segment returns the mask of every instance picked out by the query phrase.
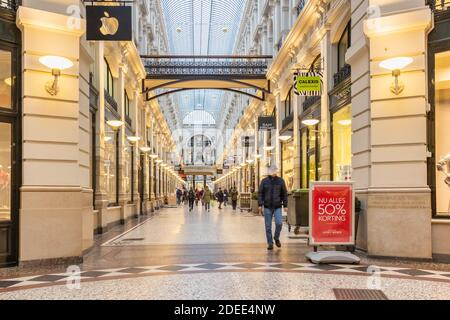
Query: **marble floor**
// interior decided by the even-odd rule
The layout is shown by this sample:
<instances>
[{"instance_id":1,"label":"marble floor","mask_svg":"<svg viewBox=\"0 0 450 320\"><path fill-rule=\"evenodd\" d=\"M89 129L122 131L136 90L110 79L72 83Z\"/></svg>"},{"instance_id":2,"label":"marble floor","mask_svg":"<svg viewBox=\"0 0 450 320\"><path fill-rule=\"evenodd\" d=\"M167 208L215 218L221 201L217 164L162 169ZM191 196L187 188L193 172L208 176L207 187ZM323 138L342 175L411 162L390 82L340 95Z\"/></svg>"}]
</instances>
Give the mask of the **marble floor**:
<instances>
[{"instance_id":1,"label":"marble floor","mask_svg":"<svg viewBox=\"0 0 450 320\"><path fill-rule=\"evenodd\" d=\"M284 228L281 239L283 246L269 253L266 248L263 218L245 212L233 211L229 207L219 211L216 206L209 214L199 207L190 212L184 207L163 209L152 217L144 217L113 229L109 233L96 238L96 245L84 258L83 265L66 267L0 270L0 299L188 299L336 299L335 289L364 289L381 291L388 299L450 299L450 265L394 260L370 260L361 253L362 264L357 266L333 265L320 266L314 265L305 260L305 254L310 251L305 237L295 235Z\"/></svg>"}]
</instances>

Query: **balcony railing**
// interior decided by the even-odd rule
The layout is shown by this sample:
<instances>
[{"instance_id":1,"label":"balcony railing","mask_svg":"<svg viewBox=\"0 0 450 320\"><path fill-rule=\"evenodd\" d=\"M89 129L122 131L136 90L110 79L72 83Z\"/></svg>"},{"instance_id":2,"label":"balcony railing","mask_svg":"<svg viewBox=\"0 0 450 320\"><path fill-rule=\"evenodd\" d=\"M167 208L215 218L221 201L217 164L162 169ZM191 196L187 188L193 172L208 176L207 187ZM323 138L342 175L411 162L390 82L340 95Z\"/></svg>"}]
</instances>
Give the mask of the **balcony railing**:
<instances>
[{"instance_id":1,"label":"balcony railing","mask_svg":"<svg viewBox=\"0 0 450 320\"><path fill-rule=\"evenodd\" d=\"M282 128L284 128L288 126L292 123L294 118L294 114L292 112L291 114L285 117L282 122Z\"/></svg>"},{"instance_id":2,"label":"balcony railing","mask_svg":"<svg viewBox=\"0 0 450 320\"><path fill-rule=\"evenodd\" d=\"M305 101L303 103L303 110L305 111L317 103L319 103L321 100L321 96L310 96L312 97L307 97Z\"/></svg>"},{"instance_id":3,"label":"balcony railing","mask_svg":"<svg viewBox=\"0 0 450 320\"><path fill-rule=\"evenodd\" d=\"M108 91L105 88L105 100L109 106L117 112L118 110L118 105L114 98L110 95Z\"/></svg>"},{"instance_id":4,"label":"balcony railing","mask_svg":"<svg viewBox=\"0 0 450 320\"><path fill-rule=\"evenodd\" d=\"M301 14L307 3L307 0L299 0L299 1L296 7L297 16L299 16Z\"/></svg>"},{"instance_id":5,"label":"balcony railing","mask_svg":"<svg viewBox=\"0 0 450 320\"><path fill-rule=\"evenodd\" d=\"M0 0L0 8L11 10L14 10L14 12L17 8L17 1L15 0Z\"/></svg>"},{"instance_id":6,"label":"balcony railing","mask_svg":"<svg viewBox=\"0 0 450 320\"><path fill-rule=\"evenodd\" d=\"M130 116L129 115L125 115L125 120L127 124L131 127L132 127L132 120Z\"/></svg>"},{"instance_id":7,"label":"balcony railing","mask_svg":"<svg viewBox=\"0 0 450 320\"><path fill-rule=\"evenodd\" d=\"M351 77L351 67L349 64L345 64L335 75L334 73L334 87L338 86L340 84L345 80L350 77Z\"/></svg>"},{"instance_id":8,"label":"balcony railing","mask_svg":"<svg viewBox=\"0 0 450 320\"><path fill-rule=\"evenodd\" d=\"M450 12L450 0L428 0L428 3L433 11L438 14L446 11L449 12Z\"/></svg>"}]
</instances>

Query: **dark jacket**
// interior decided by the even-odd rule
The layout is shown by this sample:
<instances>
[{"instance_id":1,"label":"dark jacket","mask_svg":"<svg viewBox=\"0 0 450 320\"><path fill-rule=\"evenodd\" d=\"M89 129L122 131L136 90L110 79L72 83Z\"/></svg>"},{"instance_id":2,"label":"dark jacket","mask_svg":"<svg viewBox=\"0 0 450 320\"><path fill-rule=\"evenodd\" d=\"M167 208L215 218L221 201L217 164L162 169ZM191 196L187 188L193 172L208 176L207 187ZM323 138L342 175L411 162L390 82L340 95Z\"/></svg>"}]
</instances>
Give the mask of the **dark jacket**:
<instances>
[{"instance_id":1,"label":"dark jacket","mask_svg":"<svg viewBox=\"0 0 450 320\"><path fill-rule=\"evenodd\" d=\"M220 202L224 202L224 193L222 191L218 191L220 192L217 192L216 197L217 201Z\"/></svg>"},{"instance_id":2,"label":"dark jacket","mask_svg":"<svg viewBox=\"0 0 450 320\"><path fill-rule=\"evenodd\" d=\"M286 209L288 205L288 194L285 182L282 178L270 176L262 180L259 190L259 195L258 202L259 206L263 206L269 209L280 209L283 205Z\"/></svg>"}]
</instances>

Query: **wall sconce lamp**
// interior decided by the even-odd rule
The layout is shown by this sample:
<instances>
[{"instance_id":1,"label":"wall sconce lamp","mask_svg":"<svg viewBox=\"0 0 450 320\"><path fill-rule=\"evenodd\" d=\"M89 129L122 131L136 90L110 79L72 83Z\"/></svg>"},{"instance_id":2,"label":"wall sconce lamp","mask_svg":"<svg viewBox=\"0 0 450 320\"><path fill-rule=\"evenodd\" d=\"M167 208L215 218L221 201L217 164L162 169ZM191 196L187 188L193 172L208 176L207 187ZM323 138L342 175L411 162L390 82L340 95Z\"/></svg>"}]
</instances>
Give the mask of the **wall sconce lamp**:
<instances>
[{"instance_id":1,"label":"wall sconce lamp","mask_svg":"<svg viewBox=\"0 0 450 320\"><path fill-rule=\"evenodd\" d=\"M315 126L320 123L320 120L319 119L315 119L312 117L308 118L302 120L302 124L303 124L309 127Z\"/></svg>"},{"instance_id":2,"label":"wall sconce lamp","mask_svg":"<svg viewBox=\"0 0 450 320\"><path fill-rule=\"evenodd\" d=\"M46 83L45 88L50 95L55 96L59 93L58 80L61 74L61 71L67 69L71 68L73 66L73 62L66 58L57 56L44 56L39 59L40 63L52 70L52 75L54 76L54 80Z\"/></svg>"},{"instance_id":3,"label":"wall sconce lamp","mask_svg":"<svg viewBox=\"0 0 450 320\"><path fill-rule=\"evenodd\" d=\"M268 146L263 148L265 149L263 150L268 151L272 151L276 148L273 146Z\"/></svg>"},{"instance_id":4,"label":"wall sconce lamp","mask_svg":"<svg viewBox=\"0 0 450 320\"><path fill-rule=\"evenodd\" d=\"M413 58L409 57L398 57L394 58L390 58L383 61L378 65L382 68L392 71L392 75L395 79L390 88L391 92L396 95L400 95L404 90L404 84L400 82L399 77L401 74L401 70L413 62Z\"/></svg>"},{"instance_id":5,"label":"wall sconce lamp","mask_svg":"<svg viewBox=\"0 0 450 320\"><path fill-rule=\"evenodd\" d=\"M140 141L141 139L140 137L134 136L128 136L127 139L131 144L134 144Z\"/></svg>"},{"instance_id":6,"label":"wall sconce lamp","mask_svg":"<svg viewBox=\"0 0 450 320\"><path fill-rule=\"evenodd\" d=\"M109 120L111 121L107 121L107 125L110 126L116 133L124 124L124 122L123 121L115 120Z\"/></svg>"},{"instance_id":7,"label":"wall sconce lamp","mask_svg":"<svg viewBox=\"0 0 450 320\"><path fill-rule=\"evenodd\" d=\"M151 148L149 147L142 147L140 148L141 152L145 153L149 153L151 150Z\"/></svg>"},{"instance_id":8,"label":"wall sconce lamp","mask_svg":"<svg viewBox=\"0 0 450 320\"><path fill-rule=\"evenodd\" d=\"M289 141L292 137L288 135L280 135L279 138L280 141L285 142Z\"/></svg>"}]
</instances>

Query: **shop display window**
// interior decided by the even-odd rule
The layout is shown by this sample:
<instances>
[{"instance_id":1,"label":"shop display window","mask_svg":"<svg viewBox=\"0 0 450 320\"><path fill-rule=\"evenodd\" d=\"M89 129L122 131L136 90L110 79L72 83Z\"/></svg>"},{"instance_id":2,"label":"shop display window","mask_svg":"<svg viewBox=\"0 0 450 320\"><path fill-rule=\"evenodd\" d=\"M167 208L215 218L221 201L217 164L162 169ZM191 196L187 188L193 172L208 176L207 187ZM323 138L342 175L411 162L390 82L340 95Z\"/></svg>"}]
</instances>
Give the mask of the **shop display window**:
<instances>
[{"instance_id":1,"label":"shop display window","mask_svg":"<svg viewBox=\"0 0 450 320\"><path fill-rule=\"evenodd\" d=\"M293 189L294 181L294 152L295 148L292 139L290 142L284 143L283 142L282 149L282 178L285 180L288 191L290 191Z\"/></svg>"},{"instance_id":2,"label":"shop display window","mask_svg":"<svg viewBox=\"0 0 450 320\"><path fill-rule=\"evenodd\" d=\"M0 50L0 108L11 109L12 105L12 88L14 81L11 74L11 52Z\"/></svg>"},{"instance_id":3,"label":"shop display window","mask_svg":"<svg viewBox=\"0 0 450 320\"><path fill-rule=\"evenodd\" d=\"M132 177L131 173L132 167L131 154L131 150L132 146L129 144L124 148L123 157L123 167L122 178L123 190L125 194L130 194L131 192L131 177Z\"/></svg>"},{"instance_id":4,"label":"shop display window","mask_svg":"<svg viewBox=\"0 0 450 320\"><path fill-rule=\"evenodd\" d=\"M12 142L11 129L11 124L7 123L0 123L0 222L5 221L11 221L11 146Z\"/></svg>"},{"instance_id":5,"label":"shop display window","mask_svg":"<svg viewBox=\"0 0 450 320\"><path fill-rule=\"evenodd\" d=\"M435 57L435 133L436 179L436 212L437 216L446 216L450 217L450 124L450 51L437 53Z\"/></svg>"},{"instance_id":6,"label":"shop display window","mask_svg":"<svg viewBox=\"0 0 450 320\"><path fill-rule=\"evenodd\" d=\"M118 192L117 179L118 169L116 161L117 157L116 137L115 133L111 131L106 133L105 140L105 147L104 170L104 188L107 192L108 200L110 204L117 204L117 196Z\"/></svg>"},{"instance_id":7,"label":"shop display window","mask_svg":"<svg viewBox=\"0 0 450 320\"><path fill-rule=\"evenodd\" d=\"M334 181L350 181L352 177L352 121L351 104L340 109L332 115L333 120L332 124L333 146L333 177Z\"/></svg>"}]
</instances>

